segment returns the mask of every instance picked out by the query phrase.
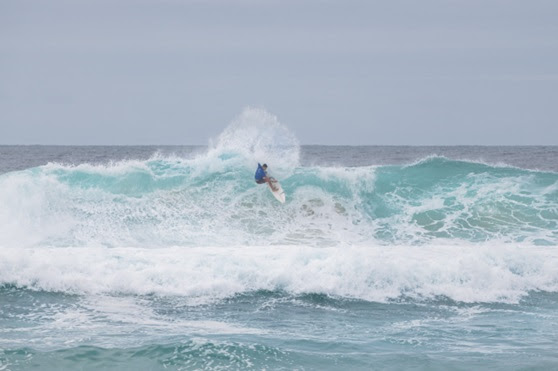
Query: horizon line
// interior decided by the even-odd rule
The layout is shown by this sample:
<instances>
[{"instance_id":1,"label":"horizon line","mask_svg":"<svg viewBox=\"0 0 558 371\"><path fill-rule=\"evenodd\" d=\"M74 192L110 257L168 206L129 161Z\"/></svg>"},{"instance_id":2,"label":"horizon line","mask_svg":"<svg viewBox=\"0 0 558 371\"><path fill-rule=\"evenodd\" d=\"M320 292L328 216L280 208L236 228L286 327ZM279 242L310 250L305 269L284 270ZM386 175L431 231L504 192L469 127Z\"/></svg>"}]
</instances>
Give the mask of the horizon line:
<instances>
[{"instance_id":1,"label":"horizon line","mask_svg":"<svg viewBox=\"0 0 558 371\"><path fill-rule=\"evenodd\" d=\"M299 146L320 146L343 147L553 147L558 146L558 144L334 144L304 143ZM28 144L8 144L0 143L0 146L38 146L77 147L142 147L140 146L149 147L165 146L168 147L208 147L210 144L42 144L38 143Z\"/></svg>"}]
</instances>

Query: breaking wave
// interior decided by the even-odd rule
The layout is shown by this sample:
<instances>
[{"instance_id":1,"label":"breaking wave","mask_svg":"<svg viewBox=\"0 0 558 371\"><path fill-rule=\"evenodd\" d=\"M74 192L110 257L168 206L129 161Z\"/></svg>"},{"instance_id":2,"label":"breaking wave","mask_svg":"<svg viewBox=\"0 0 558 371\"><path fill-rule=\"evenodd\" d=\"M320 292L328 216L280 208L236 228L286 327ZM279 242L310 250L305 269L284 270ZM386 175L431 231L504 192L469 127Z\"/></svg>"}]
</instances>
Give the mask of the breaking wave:
<instances>
[{"instance_id":1,"label":"breaking wave","mask_svg":"<svg viewBox=\"0 0 558 371\"><path fill-rule=\"evenodd\" d=\"M201 301L261 290L322 294L376 301L392 300L402 296L421 298L446 297L461 301L516 301L531 291L557 291L558 195L558 174L433 157L407 165L351 167L302 167L299 163L299 146L295 136L273 116L262 110L248 108L203 153L189 158L156 156L144 161L133 160L104 164L63 164L55 163L0 175L0 284L75 293L109 293L183 295ZM257 162L267 162L273 175L280 180L288 198L285 204L278 203L264 186L255 185L253 177Z\"/></svg>"}]
</instances>

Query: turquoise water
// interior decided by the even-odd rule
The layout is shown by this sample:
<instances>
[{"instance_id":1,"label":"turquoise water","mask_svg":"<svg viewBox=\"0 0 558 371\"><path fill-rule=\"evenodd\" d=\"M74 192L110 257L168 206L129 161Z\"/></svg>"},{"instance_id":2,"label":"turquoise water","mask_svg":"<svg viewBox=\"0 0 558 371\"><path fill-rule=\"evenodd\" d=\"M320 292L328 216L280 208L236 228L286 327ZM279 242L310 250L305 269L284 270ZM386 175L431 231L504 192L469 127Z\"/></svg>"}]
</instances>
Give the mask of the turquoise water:
<instances>
[{"instance_id":1,"label":"turquoise water","mask_svg":"<svg viewBox=\"0 0 558 371\"><path fill-rule=\"evenodd\" d=\"M208 147L1 147L0 206L0 370L193 369L417 369L421 370L474 369L553 369L558 367L558 168L556 147L300 147L293 136L277 123L271 122L272 131L236 122ZM279 204L267 189L252 181L257 161L266 161L287 192L287 203Z\"/></svg>"},{"instance_id":2,"label":"turquoise water","mask_svg":"<svg viewBox=\"0 0 558 371\"><path fill-rule=\"evenodd\" d=\"M285 292L259 291L232 297L212 304L190 305L178 297L126 296L91 296L31 291L6 286L1 293L7 304L2 311L3 342L13 345L3 348L0 357L6 369L92 369L97 368L120 369L155 369L164 367L174 369L337 369L341 368L364 369L472 369L514 369L529 367L536 369L553 369L556 364L555 346L557 294L532 293L519 304L487 303L461 303L442 298L428 301L400 300L384 303L345 299L315 294L291 295Z\"/></svg>"},{"instance_id":3,"label":"turquoise water","mask_svg":"<svg viewBox=\"0 0 558 371\"><path fill-rule=\"evenodd\" d=\"M9 229L4 230L0 241L17 241L18 245L66 246L151 247L303 244L307 246L332 246L345 243L403 244L418 245L445 240L468 242L527 242L534 245L555 245L558 240L558 173L518 169L431 156L409 165L345 167L294 167L280 179L289 199L287 205L277 205L263 187L254 187L252 166L246 165L241 158L231 157L224 160L219 156L213 159L220 168L206 159L152 159L144 161L128 161L107 165L70 165L52 164L4 174L0 180L3 187L4 223ZM16 224L12 215L22 213Z\"/></svg>"}]
</instances>

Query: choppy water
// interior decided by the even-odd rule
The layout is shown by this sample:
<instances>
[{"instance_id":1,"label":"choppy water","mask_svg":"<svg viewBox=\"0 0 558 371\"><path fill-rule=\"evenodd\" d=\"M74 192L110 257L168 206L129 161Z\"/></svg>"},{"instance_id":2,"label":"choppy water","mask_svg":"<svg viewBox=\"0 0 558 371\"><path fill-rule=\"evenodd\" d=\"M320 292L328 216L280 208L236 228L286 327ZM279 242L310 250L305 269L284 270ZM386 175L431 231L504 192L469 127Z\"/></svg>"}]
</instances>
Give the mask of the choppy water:
<instances>
[{"instance_id":1,"label":"choppy water","mask_svg":"<svg viewBox=\"0 0 558 371\"><path fill-rule=\"evenodd\" d=\"M558 363L558 147L367 147L299 146L294 135L265 111L247 110L207 147L142 147L0 146L0 370L33 369L396 369L554 369ZM257 186L252 179L257 162L267 162L273 175L280 180L287 195L287 203L279 204L264 186Z\"/></svg>"}]
</instances>

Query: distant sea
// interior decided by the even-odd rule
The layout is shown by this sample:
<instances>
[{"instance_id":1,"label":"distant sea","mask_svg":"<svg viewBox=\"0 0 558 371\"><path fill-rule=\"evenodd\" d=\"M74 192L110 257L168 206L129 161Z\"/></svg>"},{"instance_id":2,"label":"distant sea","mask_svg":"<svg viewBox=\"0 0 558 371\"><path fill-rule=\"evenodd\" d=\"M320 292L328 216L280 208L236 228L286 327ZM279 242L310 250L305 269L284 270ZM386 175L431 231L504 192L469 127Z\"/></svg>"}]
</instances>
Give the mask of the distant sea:
<instances>
[{"instance_id":1,"label":"distant sea","mask_svg":"<svg viewBox=\"0 0 558 371\"><path fill-rule=\"evenodd\" d=\"M0 146L0 370L192 370L263 370L543 370L558 369L558 147L477 146L439 147L387 146L300 146L294 138L258 130L245 130L239 125L227 129L211 146ZM271 174L280 181L288 197L285 204L278 203L264 185L256 185L253 178L258 162L267 162Z\"/></svg>"}]
</instances>

